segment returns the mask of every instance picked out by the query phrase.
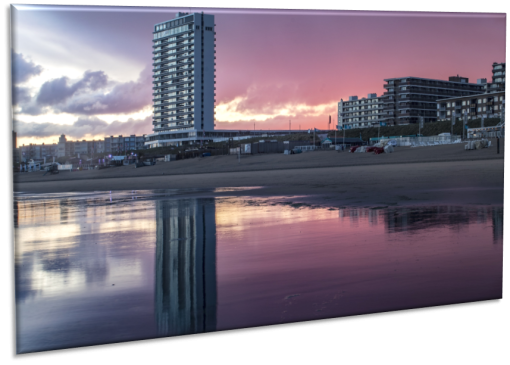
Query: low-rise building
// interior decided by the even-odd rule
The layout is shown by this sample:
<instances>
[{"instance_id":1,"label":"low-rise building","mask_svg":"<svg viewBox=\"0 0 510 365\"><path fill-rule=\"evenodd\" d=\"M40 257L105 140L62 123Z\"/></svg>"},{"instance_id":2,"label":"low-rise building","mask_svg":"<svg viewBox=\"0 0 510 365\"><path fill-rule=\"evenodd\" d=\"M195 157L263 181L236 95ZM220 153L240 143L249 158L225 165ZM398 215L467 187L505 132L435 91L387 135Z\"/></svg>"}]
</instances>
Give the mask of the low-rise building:
<instances>
[{"instance_id":1,"label":"low-rise building","mask_svg":"<svg viewBox=\"0 0 510 365\"><path fill-rule=\"evenodd\" d=\"M140 136L132 135L124 137L120 135L116 137L112 136L104 138L104 149L106 153L123 153L136 150L144 149L146 148L145 143L146 140L145 135Z\"/></svg>"},{"instance_id":2,"label":"low-rise building","mask_svg":"<svg viewBox=\"0 0 510 365\"><path fill-rule=\"evenodd\" d=\"M47 158L57 157L57 144L46 144L35 144L23 145L18 148L20 156L21 161L25 162L31 159L35 159L40 160Z\"/></svg>"},{"instance_id":3,"label":"low-rise building","mask_svg":"<svg viewBox=\"0 0 510 365\"><path fill-rule=\"evenodd\" d=\"M482 117L487 118L495 118L500 117L503 109L503 102L505 99L505 91L488 93L467 96L443 99L437 101L437 116L438 120L450 120L454 117L459 118L465 114L468 114L468 119L478 119Z\"/></svg>"}]
</instances>

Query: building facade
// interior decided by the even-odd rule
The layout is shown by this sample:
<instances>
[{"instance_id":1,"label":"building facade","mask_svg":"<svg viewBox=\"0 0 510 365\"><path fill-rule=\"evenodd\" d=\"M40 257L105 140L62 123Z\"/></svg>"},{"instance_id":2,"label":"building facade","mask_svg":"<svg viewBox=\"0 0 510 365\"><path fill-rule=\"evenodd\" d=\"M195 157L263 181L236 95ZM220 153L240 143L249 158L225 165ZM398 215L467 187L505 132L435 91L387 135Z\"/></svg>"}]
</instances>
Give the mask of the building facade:
<instances>
[{"instance_id":1,"label":"building facade","mask_svg":"<svg viewBox=\"0 0 510 365\"><path fill-rule=\"evenodd\" d=\"M462 97L442 99L437 101L437 116L438 120L450 120L454 117L459 118L466 114L468 115L468 119L491 118L501 117L503 111L505 96L505 91L488 93L466 96Z\"/></svg>"},{"instance_id":2,"label":"building facade","mask_svg":"<svg viewBox=\"0 0 510 365\"><path fill-rule=\"evenodd\" d=\"M401 125L419 122L420 117L424 117L424 122L433 122L437 121L437 104L439 100L456 97L461 97L479 94L483 92L486 87L482 84L469 83L468 78L457 76L452 76L448 81L444 80L429 79L414 77L408 77L385 79L386 84L384 86L386 90L383 96L384 107L383 112L386 114L384 118L388 125Z\"/></svg>"},{"instance_id":3,"label":"building facade","mask_svg":"<svg viewBox=\"0 0 510 365\"><path fill-rule=\"evenodd\" d=\"M139 136L134 135L124 136L120 135L116 137L113 136L107 137L106 136L102 144L103 151L106 153L119 153L121 154L129 152L146 148L145 143L146 140L145 135Z\"/></svg>"},{"instance_id":4,"label":"building facade","mask_svg":"<svg viewBox=\"0 0 510 365\"><path fill-rule=\"evenodd\" d=\"M372 93L358 101L358 96L350 96L348 101L343 101L343 98L338 104L338 127L343 128L363 128L376 127L380 125L379 122L385 122L385 119L383 97L378 97L376 93Z\"/></svg>"},{"instance_id":5,"label":"building facade","mask_svg":"<svg viewBox=\"0 0 510 365\"><path fill-rule=\"evenodd\" d=\"M494 62L492 66L492 83L488 83L486 86L486 91L490 93L496 92L505 91L505 81L506 67L506 63L498 63Z\"/></svg>"},{"instance_id":6,"label":"building facade","mask_svg":"<svg viewBox=\"0 0 510 365\"><path fill-rule=\"evenodd\" d=\"M204 131L214 131L215 75L215 31L214 16L201 13L177 13L175 19L156 24L153 30L153 133L148 135L146 143L148 147L157 147L181 144L188 144L201 140L207 140Z\"/></svg>"},{"instance_id":7,"label":"building facade","mask_svg":"<svg viewBox=\"0 0 510 365\"><path fill-rule=\"evenodd\" d=\"M57 144L46 144L35 144L23 145L18 148L19 153L21 161L25 162L31 159L36 160L43 160L44 158L48 158L57 157L57 148L58 148Z\"/></svg>"}]
</instances>

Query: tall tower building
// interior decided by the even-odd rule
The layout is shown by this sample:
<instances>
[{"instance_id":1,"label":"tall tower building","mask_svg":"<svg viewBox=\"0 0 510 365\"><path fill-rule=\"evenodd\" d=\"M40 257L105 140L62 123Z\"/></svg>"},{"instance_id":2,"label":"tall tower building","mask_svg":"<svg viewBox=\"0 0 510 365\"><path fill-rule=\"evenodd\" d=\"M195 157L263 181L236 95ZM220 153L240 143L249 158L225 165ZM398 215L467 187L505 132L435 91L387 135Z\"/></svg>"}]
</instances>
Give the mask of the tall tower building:
<instances>
[{"instance_id":1,"label":"tall tower building","mask_svg":"<svg viewBox=\"0 0 510 365\"><path fill-rule=\"evenodd\" d=\"M147 136L146 146L157 147L172 145L190 144L200 139L204 131L214 131L215 75L215 31L214 16L201 13L177 13L175 19L156 24L153 30L153 133Z\"/></svg>"}]
</instances>

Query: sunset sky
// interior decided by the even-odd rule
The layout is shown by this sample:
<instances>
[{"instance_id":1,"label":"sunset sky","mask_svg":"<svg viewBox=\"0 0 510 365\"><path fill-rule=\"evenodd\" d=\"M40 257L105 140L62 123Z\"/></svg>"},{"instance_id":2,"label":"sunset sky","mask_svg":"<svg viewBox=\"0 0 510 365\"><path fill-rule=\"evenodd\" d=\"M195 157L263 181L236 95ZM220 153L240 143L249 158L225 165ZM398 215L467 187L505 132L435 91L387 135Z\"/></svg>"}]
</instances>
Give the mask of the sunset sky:
<instances>
[{"instance_id":1,"label":"sunset sky","mask_svg":"<svg viewBox=\"0 0 510 365\"><path fill-rule=\"evenodd\" d=\"M505 62L505 14L496 14L320 11L234 10L236 9L48 6L16 5L12 10L12 44L14 129L18 132L18 144L56 142L60 134L66 134L71 139L92 139L112 135L147 134L152 132L151 111L152 28L154 24L174 18L176 11L202 12L215 15L216 31L216 109L217 129L253 129L255 124L256 129L287 129L292 119L292 129L327 128L329 114L336 121L337 102L352 95L364 97L369 93L383 94L384 78L411 76L442 79L459 74L475 82L479 78L491 78L492 62Z\"/></svg>"}]
</instances>

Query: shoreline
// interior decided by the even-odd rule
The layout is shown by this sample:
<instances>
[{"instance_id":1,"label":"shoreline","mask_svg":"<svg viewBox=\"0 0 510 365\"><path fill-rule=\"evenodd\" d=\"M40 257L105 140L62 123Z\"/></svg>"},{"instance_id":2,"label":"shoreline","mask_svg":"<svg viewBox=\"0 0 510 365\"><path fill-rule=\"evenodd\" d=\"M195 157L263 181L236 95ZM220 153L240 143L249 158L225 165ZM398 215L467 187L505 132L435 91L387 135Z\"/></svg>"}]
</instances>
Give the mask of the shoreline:
<instances>
[{"instance_id":1,"label":"shoreline","mask_svg":"<svg viewBox=\"0 0 510 365\"><path fill-rule=\"evenodd\" d=\"M51 193L169 189L187 189L188 193L181 196L189 196L189 189L198 189L263 187L259 189L215 193L214 197L247 195L255 197L292 197L296 201L301 199L324 206L381 206L437 204L449 205L454 204L499 205L503 203L504 159L494 159L396 164L387 164L333 167L317 167L309 169L288 169L256 171L222 172L211 172L200 174L179 174L142 177L138 176L117 178L84 179L14 183L13 190L19 192L42 194Z\"/></svg>"},{"instance_id":2,"label":"shoreline","mask_svg":"<svg viewBox=\"0 0 510 365\"><path fill-rule=\"evenodd\" d=\"M390 165L422 164L442 162L472 162L481 161L500 160L504 158L500 157L495 157L491 158L487 157L488 158L470 159L466 159L462 160L452 159L439 161L435 160L414 161L402 162L389 162L385 161L376 163L362 164L345 164L341 166L331 165L312 167L300 167L304 170L323 168L353 167L362 166L370 167L371 166ZM238 170L226 170L219 172L209 171L199 172L201 173L193 172L169 173L158 173L148 174L141 176L127 176L125 177L140 178L166 176L199 175L221 173L234 173L241 172ZM277 167L279 168L257 169L251 169L243 172L261 172L270 171L291 170L295 170L295 167ZM116 177L108 176L96 176L92 177L86 177L82 179L84 180L112 179ZM57 180L47 180L50 181L73 181L78 180L75 178L60 178ZM14 181L14 185L33 182L34 181L19 181L19 178L18 181ZM66 171L62 173L67 177L71 172ZM127 166L128 169L133 166Z\"/></svg>"}]
</instances>

